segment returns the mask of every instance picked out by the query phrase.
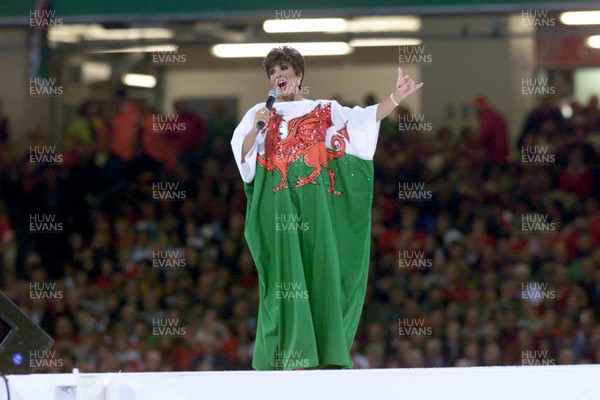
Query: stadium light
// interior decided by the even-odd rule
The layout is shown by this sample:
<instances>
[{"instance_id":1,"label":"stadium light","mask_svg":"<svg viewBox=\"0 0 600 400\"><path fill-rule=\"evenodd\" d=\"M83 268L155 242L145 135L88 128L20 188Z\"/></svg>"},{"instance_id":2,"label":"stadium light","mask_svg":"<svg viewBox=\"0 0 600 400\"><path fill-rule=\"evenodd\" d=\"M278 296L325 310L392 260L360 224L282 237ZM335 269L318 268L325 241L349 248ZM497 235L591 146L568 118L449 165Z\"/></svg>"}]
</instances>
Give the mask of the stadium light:
<instances>
[{"instance_id":1,"label":"stadium light","mask_svg":"<svg viewBox=\"0 0 600 400\"><path fill-rule=\"evenodd\" d=\"M145 40L172 39L175 33L170 29L162 28L139 28L117 29L105 29L102 25L96 24L73 24L53 27L49 28L48 37L49 42L54 43L58 42L65 43L77 43L81 41L121 40Z\"/></svg>"},{"instance_id":2,"label":"stadium light","mask_svg":"<svg viewBox=\"0 0 600 400\"><path fill-rule=\"evenodd\" d=\"M292 19L284 19L266 20L263 24L264 31L268 33L288 33L311 32L340 33L354 33L387 32L418 31L421 27L421 22L419 17L409 16L385 16L381 17L359 17L347 20L339 18Z\"/></svg>"},{"instance_id":3,"label":"stadium light","mask_svg":"<svg viewBox=\"0 0 600 400\"><path fill-rule=\"evenodd\" d=\"M348 42L353 47L375 47L398 46L404 46L419 45L423 42L419 39L407 38L364 38L360 39L353 39Z\"/></svg>"},{"instance_id":4,"label":"stadium light","mask_svg":"<svg viewBox=\"0 0 600 400\"><path fill-rule=\"evenodd\" d=\"M319 18L315 19L286 19L266 20L263 24L264 31L268 33L287 33L310 32L344 32L346 28L346 20L339 18Z\"/></svg>"},{"instance_id":5,"label":"stadium light","mask_svg":"<svg viewBox=\"0 0 600 400\"><path fill-rule=\"evenodd\" d=\"M589 48L600 49L600 35L595 35L587 38L586 42Z\"/></svg>"},{"instance_id":6,"label":"stadium light","mask_svg":"<svg viewBox=\"0 0 600 400\"><path fill-rule=\"evenodd\" d=\"M576 12L565 12L560 15L560 20L563 24L568 25L600 25L600 11L578 11Z\"/></svg>"},{"instance_id":7,"label":"stadium light","mask_svg":"<svg viewBox=\"0 0 600 400\"><path fill-rule=\"evenodd\" d=\"M151 52L176 52L178 49L178 45L172 44L164 44L160 45L156 45L136 46L114 49L109 49L95 50L89 51L86 53L128 53Z\"/></svg>"},{"instance_id":8,"label":"stadium light","mask_svg":"<svg viewBox=\"0 0 600 400\"><path fill-rule=\"evenodd\" d=\"M293 47L299 51L304 56L322 56L345 55L350 53L354 50L348 43L342 42L302 42L300 43L255 43L233 44L219 44L211 47L211 53L215 56L221 58L235 58L258 57L264 57L272 48L284 45L288 45Z\"/></svg>"},{"instance_id":9,"label":"stadium light","mask_svg":"<svg viewBox=\"0 0 600 400\"><path fill-rule=\"evenodd\" d=\"M380 32L418 31L421 27L421 21L419 17L411 16L385 16L381 17L359 17L348 21L347 28L347 32L357 33Z\"/></svg>"},{"instance_id":10,"label":"stadium light","mask_svg":"<svg viewBox=\"0 0 600 400\"><path fill-rule=\"evenodd\" d=\"M157 82L155 77L151 75L141 74L128 73L122 77L122 81L125 85L130 86L148 88L154 88Z\"/></svg>"}]
</instances>

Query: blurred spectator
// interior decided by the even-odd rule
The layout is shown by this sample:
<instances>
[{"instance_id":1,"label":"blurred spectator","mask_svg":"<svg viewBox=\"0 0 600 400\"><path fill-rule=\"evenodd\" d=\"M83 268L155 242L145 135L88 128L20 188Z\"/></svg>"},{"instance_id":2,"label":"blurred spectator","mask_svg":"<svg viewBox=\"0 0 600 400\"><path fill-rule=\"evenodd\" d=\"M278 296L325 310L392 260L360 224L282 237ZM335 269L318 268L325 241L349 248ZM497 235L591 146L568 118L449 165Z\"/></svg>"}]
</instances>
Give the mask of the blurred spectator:
<instances>
[{"instance_id":1,"label":"blurred spectator","mask_svg":"<svg viewBox=\"0 0 600 400\"><path fill-rule=\"evenodd\" d=\"M583 113L586 117L588 126L587 127L587 132L600 132L600 109L598 103L598 95L592 95L589 99L588 105L583 109Z\"/></svg>"},{"instance_id":2,"label":"blurred spectator","mask_svg":"<svg viewBox=\"0 0 600 400\"><path fill-rule=\"evenodd\" d=\"M0 200L0 265L2 272L0 273L0 277L6 277L6 274L10 271L14 271L16 259L15 237L15 233L11 225L4 202Z\"/></svg>"},{"instance_id":3,"label":"blurred spectator","mask_svg":"<svg viewBox=\"0 0 600 400\"><path fill-rule=\"evenodd\" d=\"M173 139L175 142L180 153L184 153L188 151L197 151L199 146L206 140L207 128L206 124L202 118L190 110L184 101L180 100L174 103L174 108L177 115L177 122L181 124L181 129L172 131Z\"/></svg>"},{"instance_id":4,"label":"blurred spectator","mask_svg":"<svg viewBox=\"0 0 600 400\"><path fill-rule=\"evenodd\" d=\"M197 176L201 167L201 146L207 142L207 126L204 120L198 115L189 109L184 100L179 100L174 103L177 124L171 129L166 132L172 143L173 143L172 150L175 161L179 161L188 171Z\"/></svg>"},{"instance_id":5,"label":"blurred spectator","mask_svg":"<svg viewBox=\"0 0 600 400\"><path fill-rule=\"evenodd\" d=\"M365 95L363 102L363 107L367 107L373 105L378 104L376 97L373 93L368 93L370 94Z\"/></svg>"},{"instance_id":6,"label":"blurred spectator","mask_svg":"<svg viewBox=\"0 0 600 400\"><path fill-rule=\"evenodd\" d=\"M201 151L202 157L203 159L207 157L214 141L218 138L223 138L229 141L232 133L237 125L236 121L228 117L227 108L224 102L217 102L213 105L208 122L207 133L208 131L207 139Z\"/></svg>"},{"instance_id":7,"label":"blurred spectator","mask_svg":"<svg viewBox=\"0 0 600 400\"><path fill-rule=\"evenodd\" d=\"M121 88L115 92L114 101L115 108L111 124L111 137L109 149L123 161L128 161L132 159L141 139L142 125L142 116L137 106L132 101L128 100L125 89Z\"/></svg>"},{"instance_id":8,"label":"blurred spectator","mask_svg":"<svg viewBox=\"0 0 600 400\"><path fill-rule=\"evenodd\" d=\"M78 164L89 159L97 149L102 141L106 140L108 133L107 127L101 116L99 104L94 101L86 101L81 105L77 116L70 123L66 131L64 148L69 157L69 165Z\"/></svg>"},{"instance_id":9,"label":"blurred spectator","mask_svg":"<svg viewBox=\"0 0 600 400\"><path fill-rule=\"evenodd\" d=\"M582 148L574 148L569 152L568 163L566 168L561 171L559 177L559 187L564 190L577 196L582 199L590 195L594 187L593 174L592 168L585 164Z\"/></svg>"},{"instance_id":10,"label":"blurred spectator","mask_svg":"<svg viewBox=\"0 0 600 400\"><path fill-rule=\"evenodd\" d=\"M3 101L4 100L0 99L0 151L3 147L7 147L10 142L9 121L8 117L4 113L3 105Z\"/></svg>"},{"instance_id":11,"label":"blurred spectator","mask_svg":"<svg viewBox=\"0 0 600 400\"><path fill-rule=\"evenodd\" d=\"M176 147L172 144L167 135L173 130L173 123L167 118L157 112L144 102L140 107L142 123L142 139L143 153L158 162L163 163L168 171L173 171L176 169L178 153Z\"/></svg>"},{"instance_id":12,"label":"blurred spectator","mask_svg":"<svg viewBox=\"0 0 600 400\"><path fill-rule=\"evenodd\" d=\"M524 137L529 134L536 136L548 131L563 131L566 127L566 122L560 110L552 97L543 97L539 105L530 112L523 127L517 144L519 148L523 145Z\"/></svg>"},{"instance_id":13,"label":"blurred spectator","mask_svg":"<svg viewBox=\"0 0 600 400\"><path fill-rule=\"evenodd\" d=\"M483 151L483 162L487 164L505 166L508 161L508 133L506 123L504 117L497 111L490 106L486 97L479 95L474 100L474 106L479 119L479 135L477 139L477 144Z\"/></svg>"}]
</instances>

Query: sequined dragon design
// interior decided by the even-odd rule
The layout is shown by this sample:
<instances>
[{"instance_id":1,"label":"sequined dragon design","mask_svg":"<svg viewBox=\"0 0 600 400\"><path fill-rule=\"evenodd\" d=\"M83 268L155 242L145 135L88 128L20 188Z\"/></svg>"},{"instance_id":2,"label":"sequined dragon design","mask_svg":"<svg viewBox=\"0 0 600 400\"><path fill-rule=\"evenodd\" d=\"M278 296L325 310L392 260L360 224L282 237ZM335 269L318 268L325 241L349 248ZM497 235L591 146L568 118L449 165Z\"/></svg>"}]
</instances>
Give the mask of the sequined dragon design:
<instances>
[{"instance_id":1,"label":"sequined dragon design","mask_svg":"<svg viewBox=\"0 0 600 400\"><path fill-rule=\"evenodd\" d=\"M279 130L283 117L276 113L275 109L271 109L271 116L266 126L265 153L264 157L258 154L258 163L271 173L276 169L281 173L281 182L274 188L274 192L289 188L286 184L289 165L303 156L306 165L315 169L306 177L296 176L296 181L292 188L298 188L308 184L319 184L315 180L320 173L323 167L327 170L330 182L328 193L338 195L343 192L335 190L335 173L328 167L328 159L337 159L345 153L346 144L344 140L350 140L347 130L347 123L331 137L330 142L331 149L325 147L326 130L333 125L331 119L331 105L328 103L323 105L319 104L310 112L300 117L292 119L288 124L288 136L282 140L279 134Z\"/></svg>"}]
</instances>

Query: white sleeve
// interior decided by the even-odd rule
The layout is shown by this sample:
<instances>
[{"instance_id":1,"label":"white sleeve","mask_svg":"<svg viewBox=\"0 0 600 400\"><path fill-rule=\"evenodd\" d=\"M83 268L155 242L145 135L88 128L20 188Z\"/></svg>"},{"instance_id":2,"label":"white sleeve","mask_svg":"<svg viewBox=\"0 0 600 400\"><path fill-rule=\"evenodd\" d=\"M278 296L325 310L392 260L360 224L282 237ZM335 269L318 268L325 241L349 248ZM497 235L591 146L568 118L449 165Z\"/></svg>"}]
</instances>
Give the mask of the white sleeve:
<instances>
[{"instance_id":1,"label":"white sleeve","mask_svg":"<svg viewBox=\"0 0 600 400\"><path fill-rule=\"evenodd\" d=\"M356 106L352 108L342 106L336 101L331 101L332 118L332 122L337 129L341 129L347 121L347 131L350 138L346 148L346 152L367 160L372 160L375 152L379 133L380 122L376 121L377 105L374 105L364 108Z\"/></svg>"},{"instance_id":2,"label":"white sleeve","mask_svg":"<svg viewBox=\"0 0 600 400\"><path fill-rule=\"evenodd\" d=\"M258 145L256 140L245 157L242 161L242 148L243 142L253 125L254 117L257 107L263 107L264 103L262 104L258 104L247 111L247 112L239 124L234 131L231 142L231 146L233 151L235 160L241 175L243 181L250 183L254 178L256 170L256 161L258 149Z\"/></svg>"}]
</instances>

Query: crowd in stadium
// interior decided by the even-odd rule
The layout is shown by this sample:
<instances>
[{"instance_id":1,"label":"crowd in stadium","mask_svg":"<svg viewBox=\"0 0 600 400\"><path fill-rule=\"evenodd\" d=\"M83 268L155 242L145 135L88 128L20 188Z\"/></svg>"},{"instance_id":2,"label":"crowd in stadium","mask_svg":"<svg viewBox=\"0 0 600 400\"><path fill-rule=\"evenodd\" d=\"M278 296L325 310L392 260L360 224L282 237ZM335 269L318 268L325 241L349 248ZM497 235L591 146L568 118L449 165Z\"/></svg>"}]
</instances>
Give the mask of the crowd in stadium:
<instances>
[{"instance_id":1,"label":"crowd in stadium","mask_svg":"<svg viewBox=\"0 0 600 400\"><path fill-rule=\"evenodd\" d=\"M120 90L111 107L103 110L95 102L86 102L63 134L62 146L52 150L50 135L32 131L26 153L8 142L10 124L2 122L0 136L0 251L1 290L56 340L52 355L65 373L77 366L81 372L216 370L250 369L259 295L257 274L243 236L246 198L229 142L237 122L226 118L221 104L206 122L180 103L176 107L177 122L185 125L187 132L156 130L156 111L133 102ZM600 111L595 97L585 105L572 104L569 119L547 98L530 112L516 141L507 141L503 118L484 96L474 100L481 124L456 131L448 127L399 132L397 118L412 113L404 108L382 123L375 160L375 184L372 215L371 267L363 315L352 351L355 368L389 368L600 363L600 231L599 154ZM50 162L32 162L31 151L57 156ZM422 195L401 199L406 184ZM525 156L540 152L547 157L540 159Z\"/></svg>"}]
</instances>

